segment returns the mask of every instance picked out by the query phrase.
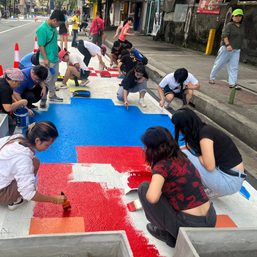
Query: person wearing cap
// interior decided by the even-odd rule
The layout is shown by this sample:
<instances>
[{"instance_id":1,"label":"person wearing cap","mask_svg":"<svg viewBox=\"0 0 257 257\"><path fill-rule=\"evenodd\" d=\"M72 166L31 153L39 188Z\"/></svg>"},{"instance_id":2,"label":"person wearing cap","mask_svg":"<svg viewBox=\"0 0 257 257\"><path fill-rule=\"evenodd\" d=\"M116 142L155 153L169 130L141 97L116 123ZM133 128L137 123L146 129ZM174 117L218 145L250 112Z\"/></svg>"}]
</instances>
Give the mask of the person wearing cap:
<instances>
[{"instance_id":1,"label":"person wearing cap","mask_svg":"<svg viewBox=\"0 0 257 257\"><path fill-rule=\"evenodd\" d=\"M72 54L70 53L66 50L61 50L59 53L59 60L67 63L67 67L61 87L63 88L67 88L67 84L66 84L69 79L75 79L73 78L81 79L82 81L80 85L80 86L84 86L88 83L89 83L88 77L90 73L89 69L88 68L83 61L81 57L77 54Z\"/></svg>"},{"instance_id":2,"label":"person wearing cap","mask_svg":"<svg viewBox=\"0 0 257 257\"><path fill-rule=\"evenodd\" d=\"M97 56L99 61L99 65L103 70L106 66L105 63L103 61L102 56L104 56L106 52L107 49L105 45L103 45L100 47L94 43L83 40L79 40L78 43L77 48L79 51L84 57L83 61L87 67L89 63L91 59L91 58Z\"/></svg>"},{"instance_id":3,"label":"person wearing cap","mask_svg":"<svg viewBox=\"0 0 257 257\"><path fill-rule=\"evenodd\" d=\"M16 100L26 99L28 102L28 107L29 109L36 108L38 107L32 104L37 102L42 99L41 98L46 96L47 90L47 88L45 82L48 76L48 69L45 67L41 65L37 65L29 68L23 69L22 71L24 79L22 80L20 84L14 91L13 95Z\"/></svg>"},{"instance_id":4,"label":"person wearing cap","mask_svg":"<svg viewBox=\"0 0 257 257\"><path fill-rule=\"evenodd\" d=\"M76 47L77 46L76 41L78 33L78 31L80 23L80 10L76 10L75 14L72 18L72 29L73 37L71 46L74 47Z\"/></svg>"},{"instance_id":5,"label":"person wearing cap","mask_svg":"<svg viewBox=\"0 0 257 257\"><path fill-rule=\"evenodd\" d=\"M225 27L222 36L221 46L218 52L218 55L215 60L212 70L211 69L209 84L215 84L215 80L218 73L226 64L227 66L229 88L241 89L237 84L238 70L240 55L240 51L242 47L243 41L245 35L244 30L242 23L244 14L242 9L235 9L232 13L231 23L230 21Z\"/></svg>"},{"instance_id":6,"label":"person wearing cap","mask_svg":"<svg viewBox=\"0 0 257 257\"><path fill-rule=\"evenodd\" d=\"M18 87L20 83L24 78L22 71L16 68L10 68L5 71L3 76L0 80L0 111L10 114L20 107L26 107L28 103L29 102L25 99L15 100L14 102L13 95L13 90Z\"/></svg>"},{"instance_id":7,"label":"person wearing cap","mask_svg":"<svg viewBox=\"0 0 257 257\"><path fill-rule=\"evenodd\" d=\"M184 104L188 104L191 99L193 95L193 90L198 90L200 87L198 80L194 77L194 75L188 72L187 69L183 68L179 68L173 73L171 73L165 76L161 81L158 86L158 92L160 97L160 101L159 103L160 107L163 107L168 108L170 103L171 103L175 96L176 97L182 99Z\"/></svg>"}]
</instances>

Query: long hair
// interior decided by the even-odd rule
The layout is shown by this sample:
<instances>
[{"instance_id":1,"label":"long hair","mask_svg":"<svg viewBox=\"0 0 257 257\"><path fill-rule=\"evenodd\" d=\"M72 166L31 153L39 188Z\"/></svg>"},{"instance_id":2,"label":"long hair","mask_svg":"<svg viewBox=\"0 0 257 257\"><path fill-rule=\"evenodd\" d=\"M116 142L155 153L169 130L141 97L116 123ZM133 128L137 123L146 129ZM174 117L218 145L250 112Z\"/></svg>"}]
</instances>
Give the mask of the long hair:
<instances>
[{"instance_id":1,"label":"long hair","mask_svg":"<svg viewBox=\"0 0 257 257\"><path fill-rule=\"evenodd\" d=\"M193 111L187 108L182 108L178 110L172 115L172 121L175 126L175 138L178 143L179 136L179 132L180 132L184 135L184 139L188 144L195 152L197 155L201 155L200 142L199 137L199 133L201 129L205 124Z\"/></svg>"},{"instance_id":2,"label":"long hair","mask_svg":"<svg viewBox=\"0 0 257 257\"><path fill-rule=\"evenodd\" d=\"M184 160L185 158L180 149L177 143L173 138L170 132L166 128L158 126L154 127L152 127L148 128L144 134L142 135L141 140L145 147L145 159L148 164L152 167L159 161L167 159L173 160L175 159Z\"/></svg>"}]
</instances>

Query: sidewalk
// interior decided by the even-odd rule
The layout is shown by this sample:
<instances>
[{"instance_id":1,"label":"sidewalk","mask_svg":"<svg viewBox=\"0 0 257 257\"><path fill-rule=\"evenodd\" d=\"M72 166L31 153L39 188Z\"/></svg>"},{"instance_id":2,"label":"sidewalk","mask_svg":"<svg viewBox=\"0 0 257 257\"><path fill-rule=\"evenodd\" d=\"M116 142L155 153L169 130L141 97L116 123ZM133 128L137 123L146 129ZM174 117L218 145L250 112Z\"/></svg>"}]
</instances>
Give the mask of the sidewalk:
<instances>
[{"instance_id":1,"label":"sidewalk","mask_svg":"<svg viewBox=\"0 0 257 257\"><path fill-rule=\"evenodd\" d=\"M133 45L137 48L147 57L149 62L147 66L150 77L154 82L159 83L163 76L171 72L174 72L177 68L184 67L186 68L199 79L201 86L200 90L195 92L194 97L192 101L196 110L205 115L220 126L240 140L253 149L246 150L246 157L252 163L249 168L257 178L257 172L254 163L254 159L256 159L257 141L257 76L256 77L257 68L246 64L240 63L239 70L240 68L238 84L242 87L242 90L236 92L236 96L234 105L228 104L230 90L226 82L227 76L226 68L220 72L215 85L211 85L208 83L210 71L215 60L215 56L207 56L203 53L180 47L167 43L159 41L153 41L152 37L138 34L129 38ZM106 31L107 39L105 43L108 47L112 46L114 31ZM158 100L159 98L155 83L149 84L150 93ZM175 105L171 107L176 109Z\"/></svg>"}]
</instances>

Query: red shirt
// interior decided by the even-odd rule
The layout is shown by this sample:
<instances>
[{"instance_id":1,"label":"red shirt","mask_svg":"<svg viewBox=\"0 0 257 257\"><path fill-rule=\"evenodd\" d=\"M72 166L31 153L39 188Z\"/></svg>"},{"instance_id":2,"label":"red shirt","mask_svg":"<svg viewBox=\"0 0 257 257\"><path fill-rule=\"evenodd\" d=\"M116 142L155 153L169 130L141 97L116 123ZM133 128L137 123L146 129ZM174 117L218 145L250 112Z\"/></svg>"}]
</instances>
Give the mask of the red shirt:
<instances>
[{"instance_id":1,"label":"red shirt","mask_svg":"<svg viewBox=\"0 0 257 257\"><path fill-rule=\"evenodd\" d=\"M100 30L104 31L104 23L103 19L99 18L101 17L96 17L98 18L93 19L90 29L90 33L93 35L96 35L97 34L99 29L102 29Z\"/></svg>"},{"instance_id":2,"label":"red shirt","mask_svg":"<svg viewBox=\"0 0 257 257\"><path fill-rule=\"evenodd\" d=\"M201 180L200 175L198 171L188 159L182 161L178 160L163 160L158 162L153 168L153 174L159 174L164 177L165 181L162 189L162 193L166 196L169 202L174 209L178 211L185 210L197 207L205 203L209 200L204 190Z\"/></svg>"}]
</instances>

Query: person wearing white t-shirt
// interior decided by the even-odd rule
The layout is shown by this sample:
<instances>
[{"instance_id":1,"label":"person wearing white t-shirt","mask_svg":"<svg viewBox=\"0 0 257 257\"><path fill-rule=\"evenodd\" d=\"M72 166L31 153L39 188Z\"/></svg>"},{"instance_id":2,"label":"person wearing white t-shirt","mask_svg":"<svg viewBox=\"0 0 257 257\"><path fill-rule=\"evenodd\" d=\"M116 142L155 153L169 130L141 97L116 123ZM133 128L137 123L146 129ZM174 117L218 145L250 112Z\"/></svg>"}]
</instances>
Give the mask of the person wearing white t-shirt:
<instances>
[{"instance_id":1,"label":"person wearing white t-shirt","mask_svg":"<svg viewBox=\"0 0 257 257\"><path fill-rule=\"evenodd\" d=\"M107 49L105 45L103 45L100 47L97 45L91 42L83 40L79 40L77 46L77 48L79 51L84 57L83 61L88 67L89 61L90 63L91 58L97 56L99 61L99 66L103 68L100 69L104 69L106 66L102 58L105 54Z\"/></svg>"},{"instance_id":2,"label":"person wearing white t-shirt","mask_svg":"<svg viewBox=\"0 0 257 257\"><path fill-rule=\"evenodd\" d=\"M162 106L168 107L174 98L175 97L177 97L183 100L183 104L188 104L190 101L193 95L193 90L198 90L200 87L198 80L190 73L184 68L179 68L181 69L177 69L174 73L171 73L165 76L159 84L158 87L158 92L160 97L160 101L159 103L160 107L164 107Z\"/></svg>"},{"instance_id":3,"label":"person wearing white t-shirt","mask_svg":"<svg viewBox=\"0 0 257 257\"><path fill-rule=\"evenodd\" d=\"M40 166L40 162L36 155L36 151L41 152L47 150L48 147L53 144L58 135L57 129L53 123L48 121L33 123L28 127L28 130L25 136L18 134L11 136L4 137L0 139L0 205L7 205L10 210L14 210L26 202L31 200L39 202L49 202L55 204L64 204L67 199L64 195L49 195L38 191L36 187L36 178L37 172ZM56 188L51 191L56 191Z\"/></svg>"},{"instance_id":4,"label":"person wearing white t-shirt","mask_svg":"<svg viewBox=\"0 0 257 257\"><path fill-rule=\"evenodd\" d=\"M90 74L90 72L88 68L83 61L81 57L77 54L72 54L70 53L66 50L61 50L58 55L59 55L59 59L60 63L62 61L67 63L67 67L62 83L61 87L63 88L67 88L67 84L66 84L69 79L74 79L77 87L78 86L84 86L89 83L88 77ZM79 85L77 81L77 79L81 79L82 81Z\"/></svg>"}]
</instances>

